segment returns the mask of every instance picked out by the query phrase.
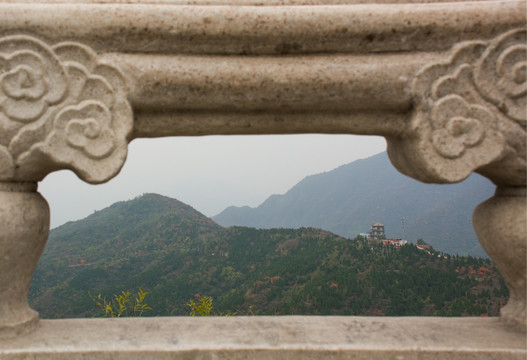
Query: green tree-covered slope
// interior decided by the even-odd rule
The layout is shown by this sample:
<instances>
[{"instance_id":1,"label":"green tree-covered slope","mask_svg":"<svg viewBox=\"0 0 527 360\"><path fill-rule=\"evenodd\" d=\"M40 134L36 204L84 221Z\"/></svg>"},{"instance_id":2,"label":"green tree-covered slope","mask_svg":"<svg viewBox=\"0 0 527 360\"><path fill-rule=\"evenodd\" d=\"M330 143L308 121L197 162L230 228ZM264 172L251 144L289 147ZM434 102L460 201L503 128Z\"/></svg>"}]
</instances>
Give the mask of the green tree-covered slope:
<instances>
[{"instance_id":1,"label":"green tree-covered slope","mask_svg":"<svg viewBox=\"0 0 527 360\"><path fill-rule=\"evenodd\" d=\"M423 184L399 173L391 164L385 152L366 159L356 161L325 173L308 176L283 195L273 195L256 208L244 207L230 207L211 219L224 226L246 226L258 228L288 228L311 227L321 228L342 236L354 238L357 234L369 231L369 226L373 223L379 221L385 225L387 236L395 238L403 238L414 242L419 238L424 238L436 248L449 253L478 256L486 256L477 239L471 223L473 210L480 203L493 195L494 187L491 182L475 173L460 184L441 185ZM404 216L404 229L401 221Z\"/></svg>"},{"instance_id":2,"label":"green tree-covered slope","mask_svg":"<svg viewBox=\"0 0 527 360\"><path fill-rule=\"evenodd\" d=\"M130 201L118 203L83 220L67 224L52 231L36 271L30 291L30 302L45 318L88 317L96 315L98 311L88 294L109 296L125 290L135 292L139 287L149 292L146 303L153 308L146 315L188 315L187 301L200 296L212 296L215 311L262 315L270 314L417 315L496 315L508 293L491 260L468 257L438 257L439 253L420 250L411 245L398 249L374 244L359 238L351 240L314 228L260 230L242 227L223 228L190 207L176 200L153 194L147 194Z\"/></svg>"}]
</instances>

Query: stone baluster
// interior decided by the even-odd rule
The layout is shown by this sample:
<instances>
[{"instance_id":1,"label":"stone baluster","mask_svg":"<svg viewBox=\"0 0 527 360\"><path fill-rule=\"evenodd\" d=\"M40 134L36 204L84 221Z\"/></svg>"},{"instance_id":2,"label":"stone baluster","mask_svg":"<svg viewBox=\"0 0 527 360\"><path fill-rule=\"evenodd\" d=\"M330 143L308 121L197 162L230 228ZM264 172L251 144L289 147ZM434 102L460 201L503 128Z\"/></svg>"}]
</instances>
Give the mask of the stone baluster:
<instances>
[{"instance_id":1,"label":"stone baluster","mask_svg":"<svg viewBox=\"0 0 527 360\"><path fill-rule=\"evenodd\" d=\"M526 191L525 187L504 187L498 186L494 196L481 204L475 210L473 220L475 229L481 244L494 261L500 272L505 279L509 290L509 300L506 306L501 309L501 318L508 324L525 331L526 323L526 248L527 230Z\"/></svg>"},{"instance_id":2,"label":"stone baluster","mask_svg":"<svg viewBox=\"0 0 527 360\"><path fill-rule=\"evenodd\" d=\"M91 49L81 44L70 42L49 45L36 38L24 35L0 37L0 280L0 291L2 298L0 305L0 336L16 335L29 331L38 323L38 314L28 307L27 296L32 276L47 239L49 230L49 208L47 203L37 191L37 183L49 172L60 169L72 169L82 179L91 183L104 182L118 173L126 158L127 146L132 128L132 110L126 98L127 91L125 79L115 66L100 61Z\"/></svg>"},{"instance_id":3,"label":"stone baluster","mask_svg":"<svg viewBox=\"0 0 527 360\"><path fill-rule=\"evenodd\" d=\"M505 279L510 291L510 298L507 305L502 309L501 317L505 322L526 329L526 244L527 240L526 207L526 140L527 110L526 106L527 90L526 74L527 66L527 38L525 29L515 29L488 41L466 41L455 46L444 61L428 65L418 73L413 83L415 110L403 137L388 139L390 157L394 165L402 172L424 182L448 183L462 180L475 171L487 177L497 185L496 195L478 206L474 213L473 222L481 244L494 261Z\"/></svg>"},{"instance_id":4,"label":"stone baluster","mask_svg":"<svg viewBox=\"0 0 527 360\"><path fill-rule=\"evenodd\" d=\"M32 182L25 182L13 183L5 182L0 184L0 292L2 296L2 302L0 306L0 336L17 335L31 330L38 323L38 313L29 308L27 296L33 273L48 237L49 227L49 208L47 202L37 191L37 184Z\"/></svg>"}]
</instances>

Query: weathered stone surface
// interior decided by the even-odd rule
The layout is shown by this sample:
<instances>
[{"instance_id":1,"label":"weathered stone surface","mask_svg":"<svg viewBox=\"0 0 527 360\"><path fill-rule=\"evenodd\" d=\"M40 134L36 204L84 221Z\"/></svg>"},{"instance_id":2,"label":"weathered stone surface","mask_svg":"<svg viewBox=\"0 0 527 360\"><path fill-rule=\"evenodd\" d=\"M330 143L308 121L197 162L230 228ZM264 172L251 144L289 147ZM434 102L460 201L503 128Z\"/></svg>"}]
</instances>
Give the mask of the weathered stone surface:
<instances>
[{"instance_id":1,"label":"weathered stone surface","mask_svg":"<svg viewBox=\"0 0 527 360\"><path fill-rule=\"evenodd\" d=\"M308 317L290 316L286 317L254 317L204 318L174 317L122 319L42 320L39 329L31 334L9 340L0 341L0 356L3 360L50 359L212 359L375 359L439 359L446 360L469 359L480 360L523 359L527 356L525 334L508 331L497 318L424 318L416 317L398 318L332 317Z\"/></svg>"},{"instance_id":2,"label":"weathered stone surface","mask_svg":"<svg viewBox=\"0 0 527 360\"><path fill-rule=\"evenodd\" d=\"M526 186L526 167L527 83L526 79L527 63L527 29L519 28L504 33L488 41L470 41L457 44L445 60L427 65L415 77L412 88L416 105L406 136L390 142L390 154L395 166L416 179L431 182L455 182L464 179L473 171L477 171L493 180L497 185L514 186Z\"/></svg>"},{"instance_id":3,"label":"weathered stone surface","mask_svg":"<svg viewBox=\"0 0 527 360\"><path fill-rule=\"evenodd\" d=\"M38 34L57 43L66 37L81 39L85 45L102 52L151 54L258 55L372 53L446 51L460 41L492 38L497 34L525 24L525 2L520 0L484 1L485 5L480 1L455 2L415 1L392 1L387 5L382 1L368 0L366 4L357 4L356 0L342 1L338 5L319 6L333 0L278 0L278 6L267 6L268 0L235 0L234 6L221 6L231 4L231 0L193 1L150 1L153 5L138 4L141 0L131 1L61 1L62 3L29 0L19 3L4 0L1 4L0 26L8 32L24 31ZM206 6L186 6L185 3L202 4ZM304 1L309 5L296 6Z\"/></svg>"},{"instance_id":4,"label":"weathered stone surface","mask_svg":"<svg viewBox=\"0 0 527 360\"><path fill-rule=\"evenodd\" d=\"M48 237L49 227L49 208L45 199L37 191L37 183L0 183L0 291L2 298L0 309L0 338L18 335L34 330L38 323L38 313L29 308L27 300L28 291L33 273Z\"/></svg>"},{"instance_id":5,"label":"weathered stone surface","mask_svg":"<svg viewBox=\"0 0 527 360\"><path fill-rule=\"evenodd\" d=\"M526 189L522 187L517 188L513 187L503 188L498 187L495 196L479 205L474 212L473 223L481 245L493 259L500 272L505 278L509 288L510 296L508 303L501 311L501 316L504 321L524 331L527 325L526 302L527 290L526 286L527 260L525 255L527 251L527 224Z\"/></svg>"},{"instance_id":6,"label":"weathered stone surface","mask_svg":"<svg viewBox=\"0 0 527 360\"><path fill-rule=\"evenodd\" d=\"M0 181L39 181L51 171L67 168L74 170L83 180L93 183L107 181L117 173L124 163L132 124L132 112L126 99L127 89L124 77L115 66L97 60L96 54L89 48L77 42L62 42L51 46L35 37L26 35L0 36Z\"/></svg>"},{"instance_id":7,"label":"weathered stone surface","mask_svg":"<svg viewBox=\"0 0 527 360\"><path fill-rule=\"evenodd\" d=\"M522 0L453 2L449 1L271 0L266 6L258 0L149 0L21 1L0 0L0 288L3 298L0 307L0 337L20 335L36 325L38 316L27 307L27 288L47 235L48 208L33 184L52 171L69 168L90 183L104 182L116 175L125 161L127 144L135 137L220 134L339 133L382 135L388 139L390 158L400 171L421 181L443 183L460 181L475 170L498 184L498 194L475 211L475 222L480 239L501 270L511 290L511 300L503 312L503 326L512 324L510 332L494 319L440 319L418 318L394 319L331 318L237 319L149 319L112 321L44 321L34 333L0 342L0 357L12 359L41 358L127 358L151 356L173 358L317 358L323 355L335 358L513 358L525 358L525 267L527 230L525 220L527 89L526 2Z\"/></svg>"}]
</instances>

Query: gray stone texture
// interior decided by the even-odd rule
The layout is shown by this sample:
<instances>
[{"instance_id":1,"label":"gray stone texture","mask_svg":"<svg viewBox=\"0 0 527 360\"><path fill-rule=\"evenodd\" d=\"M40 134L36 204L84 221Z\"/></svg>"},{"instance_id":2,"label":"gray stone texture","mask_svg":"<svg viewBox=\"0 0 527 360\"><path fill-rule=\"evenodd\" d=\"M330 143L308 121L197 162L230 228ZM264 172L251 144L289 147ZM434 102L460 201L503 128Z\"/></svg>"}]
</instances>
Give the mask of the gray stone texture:
<instances>
[{"instance_id":1,"label":"gray stone texture","mask_svg":"<svg viewBox=\"0 0 527 360\"><path fill-rule=\"evenodd\" d=\"M0 0L0 281L0 359L145 358L260 358L457 359L525 359L526 293L526 165L527 85L526 4L524 0L452 2L448 1L272 0L266 3L253 0L10 1ZM473 222L481 242L504 275L512 295L500 319L362 318L286 318L85 320L41 321L27 305L27 293L32 273L45 243L49 227L49 209L44 199L36 192L36 183L55 170L70 169L86 182L101 183L117 175L125 160L128 142L138 137L221 134L284 134L289 133L342 133L386 136L391 162L403 173L424 182L447 183L460 181L476 171L497 184L496 195L476 209Z\"/></svg>"},{"instance_id":2,"label":"gray stone texture","mask_svg":"<svg viewBox=\"0 0 527 360\"><path fill-rule=\"evenodd\" d=\"M510 330L496 318L425 318L415 317L399 318L381 317L288 316L284 317L231 317L193 318L187 317L165 318L42 320L39 329L28 335L9 340L0 340L0 358L12 360L33 359L180 359L389 359L397 360L430 359L455 360L459 359L496 360L500 359L523 360L527 354L524 334Z\"/></svg>"}]
</instances>

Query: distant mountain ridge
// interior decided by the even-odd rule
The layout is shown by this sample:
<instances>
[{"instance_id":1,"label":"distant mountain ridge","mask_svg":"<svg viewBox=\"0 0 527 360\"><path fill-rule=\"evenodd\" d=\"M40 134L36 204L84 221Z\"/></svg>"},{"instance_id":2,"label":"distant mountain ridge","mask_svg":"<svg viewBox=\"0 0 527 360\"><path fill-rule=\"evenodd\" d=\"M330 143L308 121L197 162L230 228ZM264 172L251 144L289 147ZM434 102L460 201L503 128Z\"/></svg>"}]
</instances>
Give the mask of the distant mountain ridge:
<instances>
[{"instance_id":1,"label":"distant mountain ridge","mask_svg":"<svg viewBox=\"0 0 527 360\"><path fill-rule=\"evenodd\" d=\"M246 226L260 228L274 228L278 227L295 228L308 226L324 229L345 237L354 238L358 233L367 232L372 223L379 221L385 225L387 236L415 241L419 238L423 238L439 250L454 254L469 254L475 256L487 256L478 241L473 229L471 221L474 208L493 194L494 186L490 181L475 173L459 184L440 185L424 184L400 174L391 164L386 153L384 152L377 155L341 166L331 171L306 177L283 195L272 195L259 206L255 208L246 207L229 207L211 219L223 226Z\"/></svg>"}]
</instances>

